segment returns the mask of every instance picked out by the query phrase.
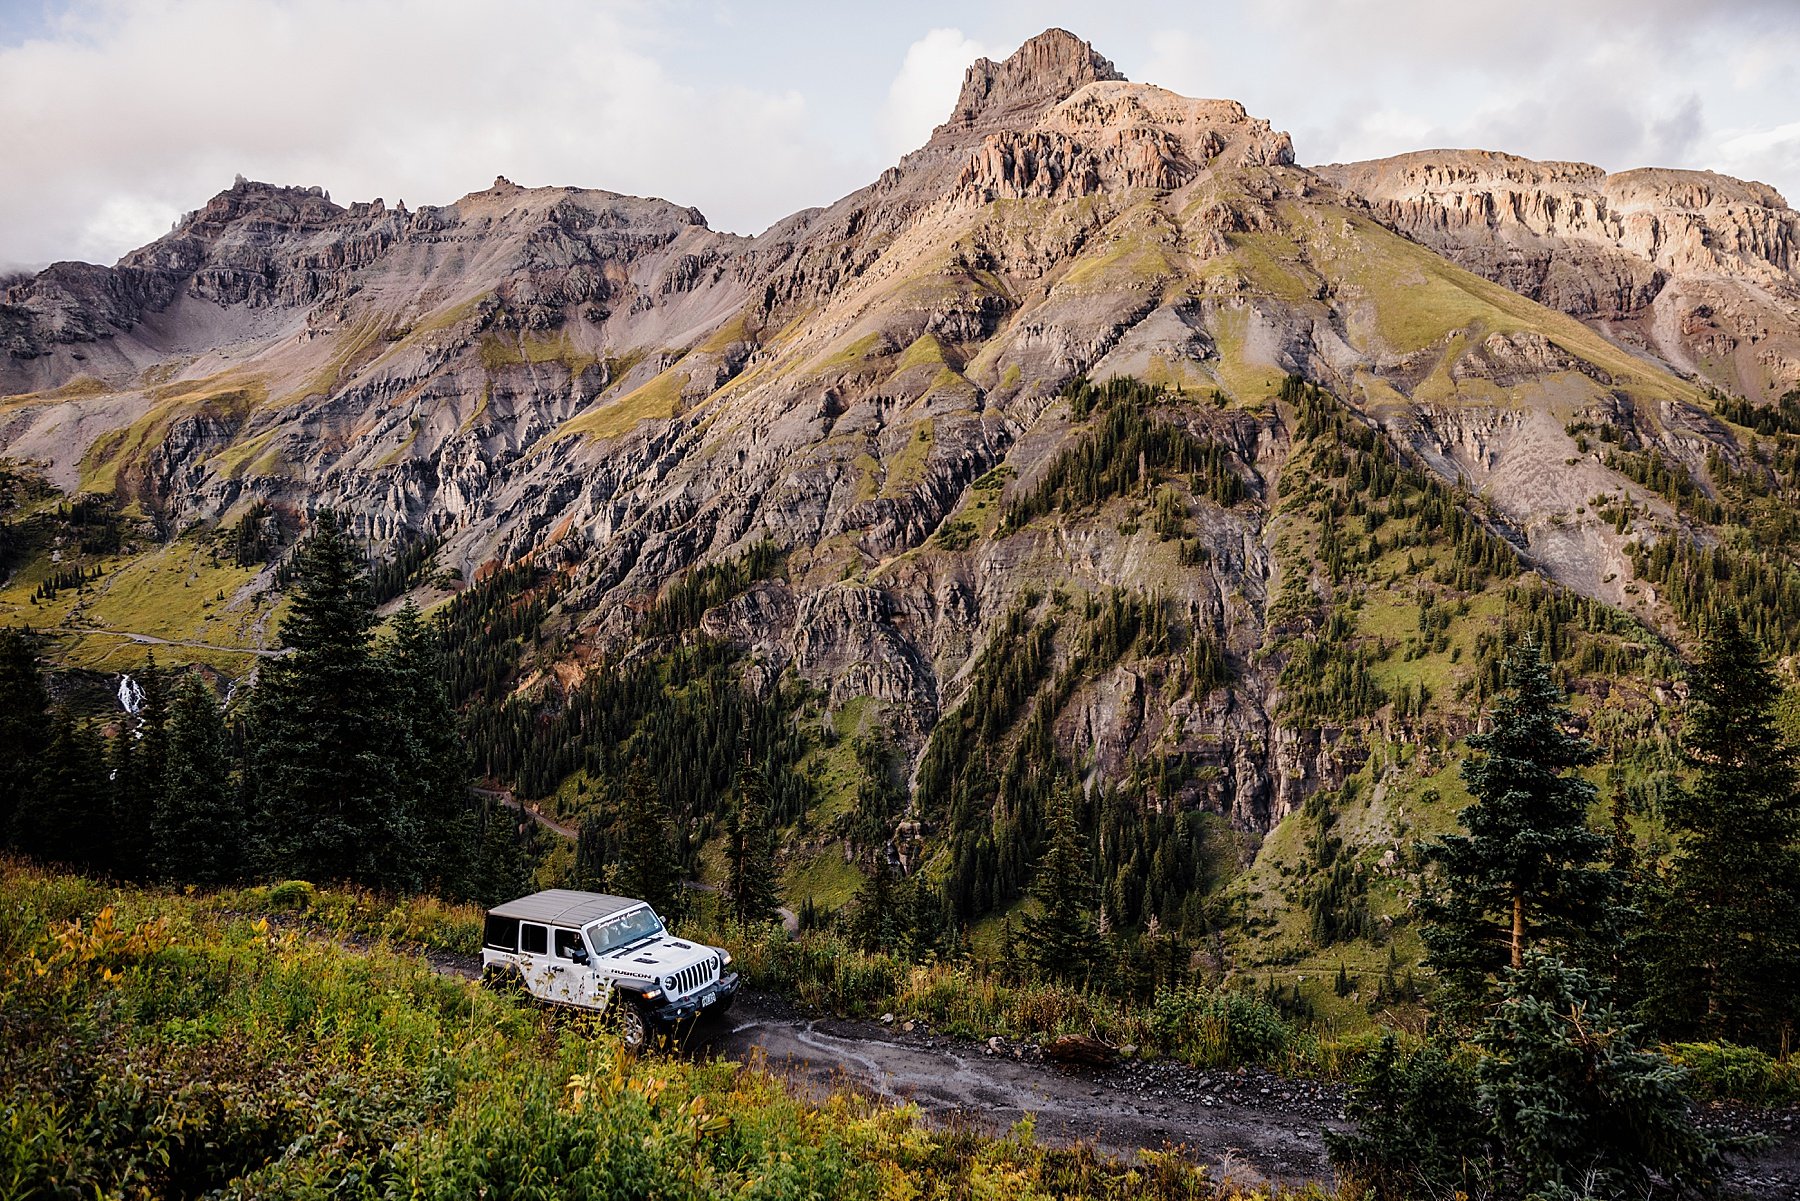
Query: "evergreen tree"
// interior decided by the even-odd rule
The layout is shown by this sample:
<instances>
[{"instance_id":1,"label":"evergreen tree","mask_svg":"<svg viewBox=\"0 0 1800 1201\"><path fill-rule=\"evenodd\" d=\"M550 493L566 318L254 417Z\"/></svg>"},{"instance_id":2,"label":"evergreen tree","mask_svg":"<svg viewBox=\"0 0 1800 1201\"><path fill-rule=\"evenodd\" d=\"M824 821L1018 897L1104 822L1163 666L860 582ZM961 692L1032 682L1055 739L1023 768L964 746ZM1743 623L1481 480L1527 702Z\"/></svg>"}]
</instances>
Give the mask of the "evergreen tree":
<instances>
[{"instance_id":1,"label":"evergreen tree","mask_svg":"<svg viewBox=\"0 0 1800 1201\"><path fill-rule=\"evenodd\" d=\"M1366 1187L1377 1201L1410 1201L1415 1197L1479 1196L1489 1157L1485 1118L1477 1104L1476 1085L1472 1072L1435 1042L1403 1054L1395 1034L1386 1033L1350 1085L1346 1115L1355 1125L1350 1132L1326 1131L1327 1147L1333 1164L1348 1180Z\"/></svg>"},{"instance_id":2,"label":"evergreen tree","mask_svg":"<svg viewBox=\"0 0 1800 1201\"><path fill-rule=\"evenodd\" d=\"M1800 815L1794 755L1782 739L1774 719L1781 688L1755 641L1729 616L1718 621L1707 636L1692 676L1683 750L1694 771L1692 787L1678 793L1665 805L1668 822L1680 836L1654 926L1650 1009L1667 1035L1698 1035L1785 1050L1800 1004Z\"/></svg>"},{"instance_id":3,"label":"evergreen tree","mask_svg":"<svg viewBox=\"0 0 1800 1201\"><path fill-rule=\"evenodd\" d=\"M849 935L853 944L865 952L902 954L905 940L905 918L898 903L895 874L884 855L877 854L852 900Z\"/></svg>"},{"instance_id":4,"label":"evergreen tree","mask_svg":"<svg viewBox=\"0 0 1800 1201\"><path fill-rule=\"evenodd\" d=\"M415 604L409 601L391 621L392 637L382 656L393 706L392 751L398 757L397 779L402 789L395 799L413 836L397 849L385 873L390 883L402 887L428 886L445 895L466 895L470 885L478 826L470 783L474 774L471 757L448 695L442 651Z\"/></svg>"},{"instance_id":5,"label":"evergreen tree","mask_svg":"<svg viewBox=\"0 0 1800 1201\"><path fill-rule=\"evenodd\" d=\"M1462 775L1475 799L1459 816L1466 833L1445 836L1426 850L1442 870L1441 888L1424 902L1427 957L1446 990L1451 1009L1466 1012L1487 998L1492 977L1506 965L1520 966L1528 949L1541 946L1578 947L1603 937L1611 921L1608 874L1593 865L1606 851L1610 840L1586 826L1586 815L1595 793L1592 785L1571 772L1596 758L1591 743L1569 730L1571 715L1534 642L1528 641L1508 660L1508 690L1495 702L1489 730L1467 740L1478 756L1463 763Z\"/></svg>"},{"instance_id":6,"label":"evergreen tree","mask_svg":"<svg viewBox=\"0 0 1800 1201\"><path fill-rule=\"evenodd\" d=\"M616 885L625 896L646 901L660 915L668 919L677 913L681 897L681 870L675 852L670 819L660 789L656 787L642 758L635 758L628 770L622 791L616 795L614 803L618 834L618 861L614 877Z\"/></svg>"},{"instance_id":7,"label":"evergreen tree","mask_svg":"<svg viewBox=\"0 0 1800 1201\"><path fill-rule=\"evenodd\" d=\"M68 710L60 708L52 716L50 738L38 760L38 770L14 811L11 842L22 852L42 860L80 866L107 865L111 860L113 842L104 750L100 737L91 729L77 722Z\"/></svg>"},{"instance_id":8,"label":"evergreen tree","mask_svg":"<svg viewBox=\"0 0 1800 1201\"><path fill-rule=\"evenodd\" d=\"M1644 1046L1639 1029L1625 1020L1586 973L1539 952L1504 975L1502 999L1475 1040L1487 1053L1478 1067L1479 1101L1501 1158L1501 1195L1539 1198L1644 1197L1662 1192L1711 1191L1727 1145L1694 1124L1684 1070Z\"/></svg>"},{"instance_id":9,"label":"evergreen tree","mask_svg":"<svg viewBox=\"0 0 1800 1201\"><path fill-rule=\"evenodd\" d=\"M31 791L40 767L40 759L50 740L49 703L28 632L14 627L0 628L0 837L11 840L15 813Z\"/></svg>"},{"instance_id":10,"label":"evergreen tree","mask_svg":"<svg viewBox=\"0 0 1800 1201\"><path fill-rule=\"evenodd\" d=\"M477 812L477 846L467 890L472 899L487 905L499 904L518 897L532 890L531 870L532 864L531 845L535 823L498 799L489 797L484 800Z\"/></svg>"},{"instance_id":11,"label":"evergreen tree","mask_svg":"<svg viewBox=\"0 0 1800 1201\"><path fill-rule=\"evenodd\" d=\"M243 865L246 829L241 801L232 777L232 760L227 729L218 701L198 672L188 672L176 686L167 721L165 767L153 824L154 863L158 874L173 881L206 885L223 884L238 878Z\"/></svg>"},{"instance_id":12,"label":"evergreen tree","mask_svg":"<svg viewBox=\"0 0 1800 1201\"><path fill-rule=\"evenodd\" d=\"M1393 1035L1386 1036L1351 1086L1347 1115L1356 1123L1354 1131L1326 1135L1332 1158L1347 1179L1366 1186L1379 1201L1458 1195L1565 1201L1637 1198L1711 1191L1724 1151L1743 1145L1695 1126L1684 1070L1644 1047L1639 1029L1626 1021L1586 973L1533 950L1520 968L1502 972L1500 1000L1474 1040L1483 1053L1476 1062L1436 1041L1403 1056Z\"/></svg>"},{"instance_id":13,"label":"evergreen tree","mask_svg":"<svg viewBox=\"0 0 1800 1201\"><path fill-rule=\"evenodd\" d=\"M396 848L415 836L406 806L394 803L400 791L395 773L394 733L384 676L370 650L375 616L366 592L364 558L341 519L329 510L319 513L315 531L297 553L292 603L279 632L288 653L267 661L248 713L253 793L267 839L265 853L272 871L319 880L348 880L377 885Z\"/></svg>"},{"instance_id":14,"label":"evergreen tree","mask_svg":"<svg viewBox=\"0 0 1800 1201\"><path fill-rule=\"evenodd\" d=\"M733 920L745 925L765 923L776 919L778 904L775 882L774 855L774 833L768 821L765 784L762 774L746 757L735 782L732 807L725 831L725 855L728 869L725 896Z\"/></svg>"},{"instance_id":15,"label":"evergreen tree","mask_svg":"<svg viewBox=\"0 0 1800 1201\"><path fill-rule=\"evenodd\" d=\"M1026 955L1040 974L1056 979L1083 980L1101 950L1094 923L1097 891L1090 874L1091 856L1077 829L1073 798L1066 788L1054 797L1049 815L1048 844L1032 882L1031 892L1040 909L1024 917L1022 935Z\"/></svg>"},{"instance_id":16,"label":"evergreen tree","mask_svg":"<svg viewBox=\"0 0 1800 1201\"><path fill-rule=\"evenodd\" d=\"M136 737L128 714L116 735L106 741L102 749L108 778L110 856L105 866L113 875L127 879L143 879L151 872L148 831L156 800L153 783L142 779Z\"/></svg>"}]
</instances>

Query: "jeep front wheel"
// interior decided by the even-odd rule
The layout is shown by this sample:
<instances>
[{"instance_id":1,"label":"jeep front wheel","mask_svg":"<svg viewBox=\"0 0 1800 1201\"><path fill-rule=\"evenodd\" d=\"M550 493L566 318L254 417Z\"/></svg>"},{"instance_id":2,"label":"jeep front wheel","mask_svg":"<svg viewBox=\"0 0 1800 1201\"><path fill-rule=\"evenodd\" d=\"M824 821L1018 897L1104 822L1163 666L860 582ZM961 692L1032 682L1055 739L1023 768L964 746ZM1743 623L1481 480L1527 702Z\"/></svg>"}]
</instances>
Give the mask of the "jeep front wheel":
<instances>
[{"instance_id":1,"label":"jeep front wheel","mask_svg":"<svg viewBox=\"0 0 1800 1201\"><path fill-rule=\"evenodd\" d=\"M640 1053L649 1049L654 1043L656 1032L655 1023L642 1003L628 997L620 996L615 1003L614 1022L622 1043L626 1049L634 1053Z\"/></svg>"}]
</instances>

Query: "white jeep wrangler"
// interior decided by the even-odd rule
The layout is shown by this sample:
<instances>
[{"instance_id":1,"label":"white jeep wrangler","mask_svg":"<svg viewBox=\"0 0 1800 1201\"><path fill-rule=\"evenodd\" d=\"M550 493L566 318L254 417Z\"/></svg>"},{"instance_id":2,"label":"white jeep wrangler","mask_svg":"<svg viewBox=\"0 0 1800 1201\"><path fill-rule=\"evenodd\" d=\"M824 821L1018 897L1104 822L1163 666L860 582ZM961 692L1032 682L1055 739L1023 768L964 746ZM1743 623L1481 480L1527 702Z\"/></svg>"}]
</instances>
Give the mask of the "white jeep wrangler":
<instances>
[{"instance_id":1,"label":"white jeep wrangler","mask_svg":"<svg viewBox=\"0 0 1800 1201\"><path fill-rule=\"evenodd\" d=\"M646 902L589 892L555 889L536 893L488 910L485 921L482 980L489 987L518 988L541 1000L606 1013L616 1021L624 1043L635 1051L651 1045L677 1023L728 1008L740 985L728 951L672 937Z\"/></svg>"}]
</instances>

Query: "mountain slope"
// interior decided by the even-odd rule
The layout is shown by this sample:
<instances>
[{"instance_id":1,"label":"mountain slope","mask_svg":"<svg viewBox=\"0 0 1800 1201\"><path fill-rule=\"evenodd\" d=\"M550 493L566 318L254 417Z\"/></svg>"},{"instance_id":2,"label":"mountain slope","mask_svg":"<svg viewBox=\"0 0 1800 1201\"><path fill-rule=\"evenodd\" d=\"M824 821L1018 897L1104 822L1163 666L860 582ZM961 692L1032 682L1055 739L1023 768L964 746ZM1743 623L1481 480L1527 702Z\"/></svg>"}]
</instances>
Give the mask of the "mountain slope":
<instances>
[{"instance_id":1,"label":"mountain slope","mask_svg":"<svg viewBox=\"0 0 1800 1201\"><path fill-rule=\"evenodd\" d=\"M873 817L975 916L1011 902L1060 769L1121 800L1145 848L1109 850L1108 874L1149 876L1160 823L1202 812L1237 831L1165 871L1186 889L1316 797L1355 803L1371 867L1435 812L1410 804L1493 681L1500 633L1578 620L1558 649L1593 721L1632 735L1658 730L1669 658L1652 629L1678 642L1690 611L1638 575L1643 548L1672 534L1712 546L1740 522L1735 491L1792 484L1674 363L1781 386L1793 215L1764 189L1717 181L1710 192L1544 167L1545 187L1600 189L1612 215L1644 188L1695 224L1607 217L1598 233L1568 214L1597 204L1583 191L1535 226L1483 190L1522 161L1443 190L1439 162L1298 168L1289 138L1237 106L1130 83L1072 34L1050 30L1003 63L975 63L949 121L869 187L747 239L711 232L693 209L599 192L497 184L441 209L332 204L323 194L242 183L112 270L61 264L8 292L0 446L67 488L115 493L138 508L142 547L185 529L232 531L265 509L289 539L322 504L345 510L373 544L424 536L463 585L527 556L555 583L557 641L520 674L518 740L572 703L576 684L703 634L734 646L753 693L802 684L827 714L892 733L907 769L909 801ZM1698 342L1658 340L1680 298L1702 287L1757 303L1770 337L1699 362ZM11 616L74 629L108 602L29 602L46 560L0 591ZM726 580L695 621L667 619L669 597L705 565ZM270 569L218 590L232 612L275 586ZM1186 902L1119 898L1134 922ZM1327 866L1297 842L1289 874ZM856 840L828 821L816 852Z\"/></svg>"}]
</instances>

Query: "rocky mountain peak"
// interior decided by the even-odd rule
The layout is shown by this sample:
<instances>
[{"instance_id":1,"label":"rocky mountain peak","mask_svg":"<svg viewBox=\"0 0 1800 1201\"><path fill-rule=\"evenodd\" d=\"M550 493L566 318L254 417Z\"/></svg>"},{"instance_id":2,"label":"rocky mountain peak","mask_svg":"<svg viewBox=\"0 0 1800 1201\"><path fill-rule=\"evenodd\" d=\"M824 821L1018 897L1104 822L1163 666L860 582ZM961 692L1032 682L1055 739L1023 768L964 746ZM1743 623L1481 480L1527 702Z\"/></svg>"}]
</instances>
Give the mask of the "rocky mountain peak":
<instances>
[{"instance_id":1,"label":"rocky mountain peak","mask_svg":"<svg viewBox=\"0 0 1800 1201\"><path fill-rule=\"evenodd\" d=\"M968 68L957 104L945 128L952 129L987 129L1028 121L1091 82L1125 80L1112 63L1094 50L1091 44L1060 28L1051 28L1024 43L1001 64L982 57Z\"/></svg>"}]
</instances>

